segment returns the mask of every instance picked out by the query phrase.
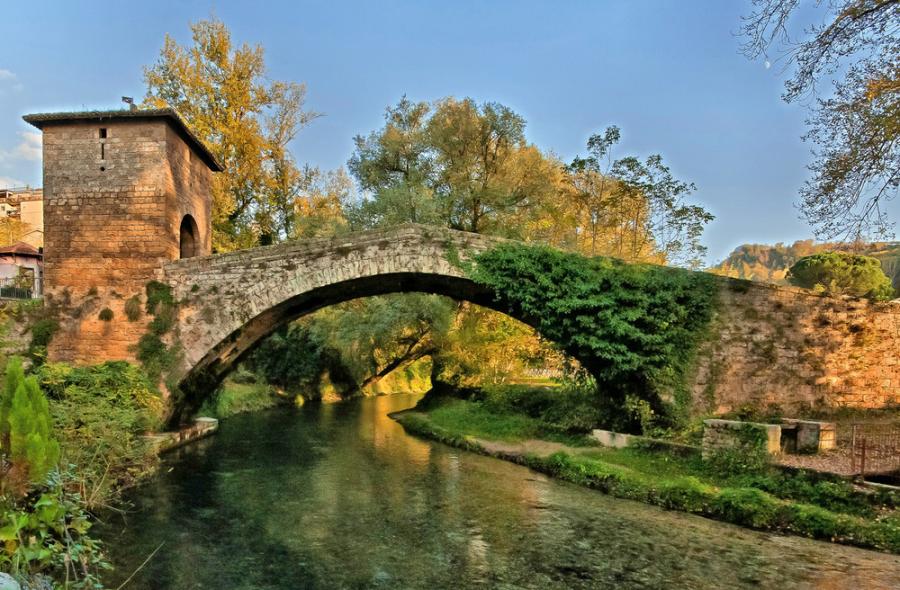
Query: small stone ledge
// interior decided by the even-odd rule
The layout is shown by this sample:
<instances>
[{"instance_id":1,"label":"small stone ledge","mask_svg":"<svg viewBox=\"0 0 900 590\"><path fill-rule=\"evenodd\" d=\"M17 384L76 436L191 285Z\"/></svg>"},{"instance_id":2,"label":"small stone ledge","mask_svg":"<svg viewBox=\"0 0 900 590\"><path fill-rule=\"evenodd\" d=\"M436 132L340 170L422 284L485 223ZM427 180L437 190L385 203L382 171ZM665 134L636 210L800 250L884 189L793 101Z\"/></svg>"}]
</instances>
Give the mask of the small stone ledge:
<instances>
[{"instance_id":1,"label":"small stone ledge","mask_svg":"<svg viewBox=\"0 0 900 590\"><path fill-rule=\"evenodd\" d=\"M199 439L210 435L217 431L220 423L217 419L208 417L200 417L195 419L194 423L184 427L177 431L156 433L145 436L151 446L157 454L161 454L182 446Z\"/></svg>"}]
</instances>

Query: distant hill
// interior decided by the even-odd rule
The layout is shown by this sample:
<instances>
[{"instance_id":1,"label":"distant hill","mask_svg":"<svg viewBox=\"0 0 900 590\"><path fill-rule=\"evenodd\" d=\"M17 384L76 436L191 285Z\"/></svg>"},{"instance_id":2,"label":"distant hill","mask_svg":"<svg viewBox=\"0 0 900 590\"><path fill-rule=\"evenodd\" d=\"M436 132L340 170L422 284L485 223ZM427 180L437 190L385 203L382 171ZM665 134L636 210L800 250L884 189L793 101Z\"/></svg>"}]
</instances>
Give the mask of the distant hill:
<instances>
[{"instance_id":1,"label":"distant hill","mask_svg":"<svg viewBox=\"0 0 900 590\"><path fill-rule=\"evenodd\" d=\"M731 277L780 284L787 284L786 273L795 262L804 256L824 251L843 250L868 255L880 260L883 270L892 280L895 289L900 287L900 242L879 242L852 245L841 243L816 243L812 240L802 240L789 245L778 243L774 245L754 244L747 244L739 246L721 263L709 269L710 272Z\"/></svg>"}]
</instances>

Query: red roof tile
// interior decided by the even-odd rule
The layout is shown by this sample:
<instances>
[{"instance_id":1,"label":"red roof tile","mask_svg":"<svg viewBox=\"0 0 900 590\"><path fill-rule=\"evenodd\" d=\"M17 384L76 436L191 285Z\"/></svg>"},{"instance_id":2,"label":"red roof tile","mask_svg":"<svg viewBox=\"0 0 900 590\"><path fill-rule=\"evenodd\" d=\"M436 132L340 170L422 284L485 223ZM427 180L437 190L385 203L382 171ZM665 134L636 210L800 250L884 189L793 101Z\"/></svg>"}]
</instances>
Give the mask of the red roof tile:
<instances>
[{"instance_id":1,"label":"red roof tile","mask_svg":"<svg viewBox=\"0 0 900 590\"><path fill-rule=\"evenodd\" d=\"M23 256L43 257L41 253L31 245L24 242L18 242L14 244L0 247L0 255L5 254L11 254Z\"/></svg>"}]
</instances>

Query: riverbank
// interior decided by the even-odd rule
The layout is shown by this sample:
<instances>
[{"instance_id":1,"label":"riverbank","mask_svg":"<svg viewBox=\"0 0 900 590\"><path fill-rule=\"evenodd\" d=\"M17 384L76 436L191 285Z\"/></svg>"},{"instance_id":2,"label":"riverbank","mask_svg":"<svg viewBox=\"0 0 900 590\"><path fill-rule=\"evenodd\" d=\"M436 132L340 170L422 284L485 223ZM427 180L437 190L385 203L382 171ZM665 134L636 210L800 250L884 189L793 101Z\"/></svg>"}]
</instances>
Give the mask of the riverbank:
<instances>
[{"instance_id":1,"label":"riverbank","mask_svg":"<svg viewBox=\"0 0 900 590\"><path fill-rule=\"evenodd\" d=\"M390 415L408 432L471 451L524 465L547 475L598 490L615 497L640 501L668 509L687 512L756 529L797 535L900 554L900 499L895 493L863 491L838 478L818 477L804 472L789 474L771 466L749 471L734 465L709 465L696 456L685 456L638 448L614 449L591 446L585 437L535 437L543 431L538 421L519 414L491 412L477 402L450 399Z\"/></svg>"}]
</instances>

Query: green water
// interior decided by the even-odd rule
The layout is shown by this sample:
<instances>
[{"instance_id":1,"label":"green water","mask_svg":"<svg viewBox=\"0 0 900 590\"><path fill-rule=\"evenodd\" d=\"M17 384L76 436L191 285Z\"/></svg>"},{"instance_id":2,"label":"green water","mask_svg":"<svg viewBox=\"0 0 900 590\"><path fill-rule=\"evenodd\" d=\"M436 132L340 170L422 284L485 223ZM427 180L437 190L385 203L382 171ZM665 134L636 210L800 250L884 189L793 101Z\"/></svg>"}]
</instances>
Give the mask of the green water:
<instances>
[{"instance_id":1,"label":"green water","mask_svg":"<svg viewBox=\"0 0 900 590\"><path fill-rule=\"evenodd\" d=\"M490 588L814 588L857 589L900 588L900 557L792 537L765 534L623 500L548 479L525 468L410 437L385 414L413 405L415 397L391 396L330 405L317 405L238 416L224 421L219 434L168 456L161 474L129 496L135 508L123 516L110 516L100 530L117 568L109 581L114 588L160 547L126 588L175 589Z\"/></svg>"}]
</instances>

